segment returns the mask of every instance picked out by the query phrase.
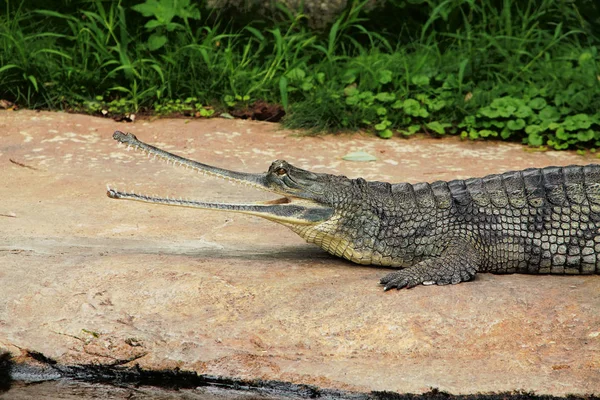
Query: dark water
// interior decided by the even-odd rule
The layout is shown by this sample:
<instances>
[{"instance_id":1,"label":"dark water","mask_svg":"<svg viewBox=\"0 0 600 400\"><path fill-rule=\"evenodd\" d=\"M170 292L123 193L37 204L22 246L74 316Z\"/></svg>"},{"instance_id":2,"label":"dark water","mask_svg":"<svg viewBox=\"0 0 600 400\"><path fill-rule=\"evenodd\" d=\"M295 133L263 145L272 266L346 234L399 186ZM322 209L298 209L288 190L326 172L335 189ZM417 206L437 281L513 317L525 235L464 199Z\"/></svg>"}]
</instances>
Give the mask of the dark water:
<instances>
[{"instance_id":1,"label":"dark water","mask_svg":"<svg viewBox=\"0 0 600 400\"><path fill-rule=\"evenodd\" d=\"M60 399L144 399L237 400L270 399L274 400L318 398L322 400L339 399L366 400L363 393L349 393L346 397L344 392L322 389L307 385L300 385L287 382L255 380L246 381L237 379L207 375L199 375L194 372L175 370L151 371L133 367L128 368L93 365L78 365L64 366L37 353L30 353L33 363L14 363L8 354L0 354L0 400L45 399L51 400Z\"/></svg>"},{"instance_id":2,"label":"dark water","mask_svg":"<svg viewBox=\"0 0 600 400\"><path fill-rule=\"evenodd\" d=\"M154 399L177 400L181 399L190 400L221 400L284 399L284 397L253 393L228 389L212 388L205 388L170 390L147 387L120 387L104 384L80 382L71 380L60 380L34 383L14 382L8 391L0 392L0 400L28 400L32 399L55 400L68 400L111 399L144 400Z\"/></svg>"},{"instance_id":3,"label":"dark water","mask_svg":"<svg viewBox=\"0 0 600 400\"><path fill-rule=\"evenodd\" d=\"M281 400L308 399L331 400L555 400L600 400L599 396L589 395L561 397L539 395L523 392L454 395L442 392L435 389L423 394L405 394L385 391L364 393L356 392L348 392L288 382L259 380L244 380L200 374L178 370L151 371L133 367L128 368L92 365L81 365L63 366L36 353L29 353L37 363L18 364L12 362L9 357L0 355L0 400L15 400L36 399L53 400L64 399L68 400L79 399L158 399L173 400L178 399L201 400L255 400L264 399Z\"/></svg>"},{"instance_id":4,"label":"dark water","mask_svg":"<svg viewBox=\"0 0 600 400\"><path fill-rule=\"evenodd\" d=\"M34 353L30 354L36 363L13 363L7 353L0 355L0 400L8 400L41 399L45 400L66 399L145 399L233 400L270 399L277 400L313 397L302 385L287 384L282 382L245 381L209 376L202 376L191 372L175 371L145 371L138 368L121 368L92 365L61 366L54 361Z\"/></svg>"}]
</instances>

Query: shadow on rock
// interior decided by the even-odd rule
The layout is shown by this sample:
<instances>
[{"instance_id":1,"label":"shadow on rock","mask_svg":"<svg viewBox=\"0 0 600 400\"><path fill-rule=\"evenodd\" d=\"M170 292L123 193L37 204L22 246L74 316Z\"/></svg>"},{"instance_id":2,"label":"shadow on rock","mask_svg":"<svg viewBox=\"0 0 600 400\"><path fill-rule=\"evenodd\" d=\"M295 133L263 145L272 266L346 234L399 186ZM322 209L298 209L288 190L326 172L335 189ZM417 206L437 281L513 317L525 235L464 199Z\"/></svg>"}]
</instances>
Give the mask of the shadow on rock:
<instances>
[{"instance_id":1,"label":"shadow on rock","mask_svg":"<svg viewBox=\"0 0 600 400\"><path fill-rule=\"evenodd\" d=\"M6 352L0 350L0 393L7 392L11 387L12 381L11 376L11 372L13 363L10 353Z\"/></svg>"}]
</instances>

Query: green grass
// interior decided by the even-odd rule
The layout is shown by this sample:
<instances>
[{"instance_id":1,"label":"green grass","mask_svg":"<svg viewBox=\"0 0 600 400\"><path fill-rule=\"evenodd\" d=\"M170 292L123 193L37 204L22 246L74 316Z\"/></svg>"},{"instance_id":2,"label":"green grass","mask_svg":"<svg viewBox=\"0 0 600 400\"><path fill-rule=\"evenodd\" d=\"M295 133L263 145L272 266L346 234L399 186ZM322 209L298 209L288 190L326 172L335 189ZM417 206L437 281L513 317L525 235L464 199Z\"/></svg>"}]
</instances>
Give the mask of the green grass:
<instances>
[{"instance_id":1,"label":"green grass","mask_svg":"<svg viewBox=\"0 0 600 400\"><path fill-rule=\"evenodd\" d=\"M323 32L308 29L305 16L280 8L276 13L244 25L227 13L218 14L205 8L203 2L160 0L131 1L65 0L54 3L54 9L41 9L43 2L5 2L0 19L0 97L28 108L68 109L96 113L106 110L111 114L152 111L162 114L173 112L206 117L217 111L246 106L260 100L281 104L287 111L285 123L291 127L320 131L368 129L384 138L426 131L434 135L456 134L469 139L498 138L556 149L600 147L600 57L598 53L600 8L594 0L495 0L483 2L468 0L391 0L383 9L366 12L362 1L350 1L345 13Z\"/></svg>"}]
</instances>

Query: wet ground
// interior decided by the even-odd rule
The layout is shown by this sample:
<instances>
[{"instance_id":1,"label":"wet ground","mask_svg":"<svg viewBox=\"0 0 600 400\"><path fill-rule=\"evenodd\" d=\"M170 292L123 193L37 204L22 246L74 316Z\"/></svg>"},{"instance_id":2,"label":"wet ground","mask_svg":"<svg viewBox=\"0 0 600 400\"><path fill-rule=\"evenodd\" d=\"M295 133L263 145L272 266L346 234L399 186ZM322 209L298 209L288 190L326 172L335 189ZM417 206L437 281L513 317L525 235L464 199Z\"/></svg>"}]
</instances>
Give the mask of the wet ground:
<instances>
[{"instance_id":1,"label":"wet ground","mask_svg":"<svg viewBox=\"0 0 600 400\"><path fill-rule=\"evenodd\" d=\"M10 391L0 395L1 400L29 400L33 399L58 400L99 399L116 400L149 400L153 399L170 400L220 400L224 399L239 400L251 399L255 400L262 399L283 399L283 397L257 395L246 391L232 391L195 389L173 390L148 387L122 387L100 383L91 383L67 380L49 381L37 383L20 383L14 384Z\"/></svg>"},{"instance_id":2,"label":"wet ground","mask_svg":"<svg viewBox=\"0 0 600 400\"><path fill-rule=\"evenodd\" d=\"M150 371L177 370L236 379L278 381L352 393L379 391L423 393L435 388L455 394L522 390L555 395L600 393L600 276L578 277L480 274L475 281L452 286L384 292L377 282L389 269L362 267L331 257L284 228L259 218L114 200L105 197L106 184L122 189L216 201L243 202L274 197L181 170L116 146L111 137L113 130L132 131L142 140L212 165L250 172L263 172L274 159L286 159L301 168L389 182L449 180L530 167L591 163L597 160L566 152L530 153L517 144L462 142L454 138L381 140L361 134L305 138L273 124L236 120L172 120L140 121L132 124L71 114L0 111L0 347L19 365L37 363L30 354L40 354L54 366L97 365L112 368L142 368ZM342 160L342 156L359 149L377 157L377 161L362 163Z\"/></svg>"}]
</instances>

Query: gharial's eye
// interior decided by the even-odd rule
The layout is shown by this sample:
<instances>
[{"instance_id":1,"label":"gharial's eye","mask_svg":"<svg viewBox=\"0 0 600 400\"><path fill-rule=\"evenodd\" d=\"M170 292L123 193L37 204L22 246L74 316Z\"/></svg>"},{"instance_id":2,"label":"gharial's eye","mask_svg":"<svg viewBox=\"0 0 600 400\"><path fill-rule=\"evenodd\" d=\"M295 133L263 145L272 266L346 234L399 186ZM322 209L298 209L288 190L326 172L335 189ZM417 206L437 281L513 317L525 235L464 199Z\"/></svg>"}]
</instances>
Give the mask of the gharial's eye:
<instances>
[{"instance_id":1,"label":"gharial's eye","mask_svg":"<svg viewBox=\"0 0 600 400\"><path fill-rule=\"evenodd\" d=\"M278 168L275 172L277 175L281 176L287 174L287 173L286 169L282 168Z\"/></svg>"}]
</instances>

